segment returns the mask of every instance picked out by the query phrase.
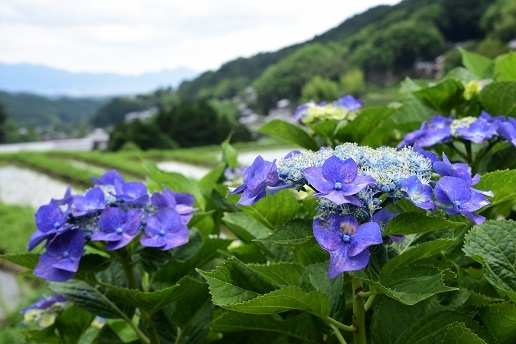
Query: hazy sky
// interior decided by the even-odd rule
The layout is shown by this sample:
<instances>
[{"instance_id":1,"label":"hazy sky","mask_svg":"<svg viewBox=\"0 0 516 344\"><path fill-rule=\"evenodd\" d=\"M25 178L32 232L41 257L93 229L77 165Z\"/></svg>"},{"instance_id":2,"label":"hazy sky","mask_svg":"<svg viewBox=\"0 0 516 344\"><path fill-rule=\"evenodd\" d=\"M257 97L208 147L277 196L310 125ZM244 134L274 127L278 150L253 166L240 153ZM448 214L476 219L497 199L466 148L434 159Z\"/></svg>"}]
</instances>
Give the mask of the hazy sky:
<instances>
[{"instance_id":1,"label":"hazy sky","mask_svg":"<svg viewBox=\"0 0 516 344\"><path fill-rule=\"evenodd\" d=\"M199 71L218 68L221 64L237 57L248 57L259 52L274 51L282 47L307 40L341 23L347 18L380 4L396 4L401 0L260 0L256 1L236 0L6 0L0 0L0 63L26 63L39 64L77 72L111 72L130 75L135 75L183 66Z\"/></svg>"}]
</instances>

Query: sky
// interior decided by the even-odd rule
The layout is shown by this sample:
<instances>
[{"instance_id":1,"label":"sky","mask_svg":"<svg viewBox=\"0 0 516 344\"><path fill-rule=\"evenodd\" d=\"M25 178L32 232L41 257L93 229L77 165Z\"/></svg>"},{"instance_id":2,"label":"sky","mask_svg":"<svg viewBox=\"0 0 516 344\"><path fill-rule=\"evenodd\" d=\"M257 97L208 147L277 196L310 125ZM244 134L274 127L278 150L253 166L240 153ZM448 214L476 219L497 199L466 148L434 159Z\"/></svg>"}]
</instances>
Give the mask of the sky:
<instances>
[{"instance_id":1,"label":"sky","mask_svg":"<svg viewBox=\"0 0 516 344\"><path fill-rule=\"evenodd\" d=\"M381 4L394 5L401 0L261 0L256 1L236 0L7 0L0 0L0 62L9 64L22 63L37 64L73 72L103 72L132 75L184 67L200 72L219 68L222 64L238 57L249 57L260 52L274 51L286 46L305 41L338 25L349 17Z\"/></svg>"}]
</instances>

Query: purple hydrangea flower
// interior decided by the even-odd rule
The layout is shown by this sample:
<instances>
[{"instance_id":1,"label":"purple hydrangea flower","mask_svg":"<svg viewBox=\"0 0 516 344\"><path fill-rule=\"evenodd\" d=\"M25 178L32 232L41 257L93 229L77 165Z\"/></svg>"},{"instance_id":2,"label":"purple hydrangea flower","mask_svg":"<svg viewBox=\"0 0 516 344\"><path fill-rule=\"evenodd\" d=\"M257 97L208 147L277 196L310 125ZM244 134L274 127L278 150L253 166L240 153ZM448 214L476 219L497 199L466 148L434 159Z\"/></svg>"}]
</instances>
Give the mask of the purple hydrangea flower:
<instances>
[{"instance_id":1,"label":"purple hydrangea flower","mask_svg":"<svg viewBox=\"0 0 516 344\"><path fill-rule=\"evenodd\" d=\"M74 197L72 196L71 191L71 186L70 184L67 188L67 189L63 198L61 199L52 199L50 203L58 205L71 205Z\"/></svg>"},{"instance_id":2,"label":"purple hydrangea flower","mask_svg":"<svg viewBox=\"0 0 516 344\"><path fill-rule=\"evenodd\" d=\"M508 141L513 145L516 146L516 119L511 117L505 121L501 123L500 124L498 128L498 134Z\"/></svg>"},{"instance_id":3,"label":"purple hydrangea flower","mask_svg":"<svg viewBox=\"0 0 516 344\"><path fill-rule=\"evenodd\" d=\"M391 213L384 208L374 214L371 218L371 222L373 222L378 223L380 227L382 232L383 232L386 226L386 223L391 219L399 215L399 214L395 213ZM389 235L389 237L393 240L391 241L397 242L399 243L404 241L406 236L402 235Z\"/></svg>"},{"instance_id":4,"label":"purple hydrangea flower","mask_svg":"<svg viewBox=\"0 0 516 344\"><path fill-rule=\"evenodd\" d=\"M421 138L417 139L417 143L422 147L432 146L440 142L444 142L450 138L451 133L450 125L453 119L441 116L436 116L430 119L430 123L425 127L425 134Z\"/></svg>"},{"instance_id":5,"label":"purple hydrangea flower","mask_svg":"<svg viewBox=\"0 0 516 344\"><path fill-rule=\"evenodd\" d=\"M463 138L478 144L493 137L498 129L498 123L491 123L487 121L482 118L479 118L472 123L467 127L457 128L457 133Z\"/></svg>"},{"instance_id":6,"label":"purple hydrangea flower","mask_svg":"<svg viewBox=\"0 0 516 344\"><path fill-rule=\"evenodd\" d=\"M30 238L28 245L28 250L30 251L45 239L50 239L58 234L64 233L70 229L71 225L67 224L67 221L69 213L67 210L63 211L58 205L52 203L40 207L35 215L37 229Z\"/></svg>"},{"instance_id":7,"label":"purple hydrangea flower","mask_svg":"<svg viewBox=\"0 0 516 344\"><path fill-rule=\"evenodd\" d=\"M93 180L94 184L99 185L110 185L114 186L117 183L123 184L124 183L124 179L123 177L118 171L114 170L110 170L106 172L99 178L92 177L91 179Z\"/></svg>"},{"instance_id":8,"label":"purple hydrangea flower","mask_svg":"<svg viewBox=\"0 0 516 344\"><path fill-rule=\"evenodd\" d=\"M459 214L465 216L477 225L483 223L485 217L472 213L472 212L490 204L490 203L481 192L470 188L470 183L458 177L445 176L438 181L434 189L434 195L437 201L446 206L441 206L447 214L454 215Z\"/></svg>"},{"instance_id":9,"label":"purple hydrangea flower","mask_svg":"<svg viewBox=\"0 0 516 344\"><path fill-rule=\"evenodd\" d=\"M480 179L479 173L472 177L471 174L471 168L468 164L464 163L451 163L445 153L443 151L443 161L437 161L433 163L433 168L435 172L442 176L447 176L456 177L462 179L467 182L471 185L477 184Z\"/></svg>"},{"instance_id":10,"label":"purple hydrangea flower","mask_svg":"<svg viewBox=\"0 0 516 344\"><path fill-rule=\"evenodd\" d=\"M360 207L362 205L359 199L354 195L368 186L375 184L375 180L369 176L357 176L358 170L357 165L354 160L350 158L343 160L335 156L330 156L321 167L308 167L302 171L306 179L318 192L313 197L323 197L338 205L346 203L350 203Z\"/></svg>"},{"instance_id":11,"label":"purple hydrangea flower","mask_svg":"<svg viewBox=\"0 0 516 344\"><path fill-rule=\"evenodd\" d=\"M323 249L327 250L330 254L330 264L328 274L328 278L334 278L346 271L353 271L360 270L366 267L370 258L370 253L366 248L373 245L382 243L382 239L380 227L376 222L369 222L359 225L357 220L353 216L349 215L343 216L332 214L325 220L319 219L315 219L313 225L314 236Z\"/></svg>"},{"instance_id":12,"label":"purple hydrangea flower","mask_svg":"<svg viewBox=\"0 0 516 344\"><path fill-rule=\"evenodd\" d=\"M46 245L46 252L39 257L39 262L34 271L34 275L50 281L59 282L63 282L72 278L78 270L80 260L84 253L84 249L85 241L82 229L75 229L63 233L48 241Z\"/></svg>"},{"instance_id":13,"label":"purple hydrangea flower","mask_svg":"<svg viewBox=\"0 0 516 344\"><path fill-rule=\"evenodd\" d=\"M174 192L165 187L162 194L158 193L154 193L151 198L151 203L155 206L159 208L170 208L176 211L180 214L183 224L187 224L193 216L194 207L192 207L194 204L194 198L192 194L186 193Z\"/></svg>"},{"instance_id":14,"label":"purple hydrangea flower","mask_svg":"<svg viewBox=\"0 0 516 344\"><path fill-rule=\"evenodd\" d=\"M106 208L101 214L99 218L99 224L100 230L92 234L91 241L107 241L106 248L109 250L116 250L125 246L131 242L140 232L140 223L143 211L140 209L130 209L126 212L118 208Z\"/></svg>"},{"instance_id":15,"label":"purple hydrangea flower","mask_svg":"<svg viewBox=\"0 0 516 344\"><path fill-rule=\"evenodd\" d=\"M258 156L249 168L245 171L243 179L243 184L230 193L237 194L243 193L241 198L237 204L244 205L251 205L260 199L265 197L267 187L272 187L276 186L280 183L275 161L271 162L266 161L260 156Z\"/></svg>"},{"instance_id":16,"label":"purple hydrangea flower","mask_svg":"<svg viewBox=\"0 0 516 344\"><path fill-rule=\"evenodd\" d=\"M435 116L431 118L429 123L423 123L420 129L413 132L407 134L403 140L398 144L397 148L400 148L404 146L410 146L416 143L421 147L425 147L432 146L440 142L444 142L450 138L451 132L450 125L453 119L441 116Z\"/></svg>"},{"instance_id":17,"label":"purple hydrangea flower","mask_svg":"<svg viewBox=\"0 0 516 344\"><path fill-rule=\"evenodd\" d=\"M351 95L347 95L333 102L334 105L346 108L350 111L355 111L359 109L363 104L363 100L356 99L352 96Z\"/></svg>"},{"instance_id":18,"label":"purple hydrangea flower","mask_svg":"<svg viewBox=\"0 0 516 344\"><path fill-rule=\"evenodd\" d=\"M414 143L413 148L414 152L418 153L422 155L427 159L428 159L433 163L436 161L440 161L440 160L436 154L430 151L423 150L417 143Z\"/></svg>"},{"instance_id":19,"label":"purple hydrangea flower","mask_svg":"<svg viewBox=\"0 0 516 344\"><path fill-rule=\"evenodd\" d=\"M139 182L131 182L123 183L115 182L115 188L116 192L115 197L119 200L123 201L124 204L128 204L138 206L143 206L147 204L149 200L148 192L146 187L143 183Z\"/></svg>"},{"instance_id":20,"label":"purple hydrangea flower","mask_svg":"<svg viewBox=\"0 0 516 344\"><path fill-rule=\"evenodd\" d=\"M106 204L104 193L100 187L93 187L92 189L88 190L84 196L80 195L76 195L73 199L72 204L72 214L75 216L80 216L89 214L97 212L105 208Z\"/></svg>"},{"instance_id":21,"label":"purple hydrangea flower","mask_svg":"<svg viewBox=\"0 0 516 344\"><path fill-rule=\"evenodd\" d=\"M27 307L21 310L21 314L25 314L28 311L34 309L44 310L49 308L56 303L61 303L66 302L66 300L62 295L56 294L57 295L48 296L44 295L38 300Z\"/></svg>"},{"instance_id":22,"label":"purple hydrangea flower","mask_svg":"<svg viewBox=\"0 0 516 344\"><path fill-rule=\"evenodd\" d=\"M160 250L164 251L186 244L189 239L188 229L181 219L179 213L169 208L164 208L154 215L147 218L144 233L140 240L141 246L151 247L155 247Z\"/></svg>"},{"instance_id":23,"label":"purple hydrangea flower","mask_svg":"<svg viewBox=\"0 0 516 344\"><path fill-rule=\"evenodd\" d=\"M436 206L432 199L432 186L425 184L423 184L417 176L413 175L406 179L402 184L402 190L406 192L411 202L418 207L422 209L428 210L435 211Z\"/></svg>"}]
</instances>

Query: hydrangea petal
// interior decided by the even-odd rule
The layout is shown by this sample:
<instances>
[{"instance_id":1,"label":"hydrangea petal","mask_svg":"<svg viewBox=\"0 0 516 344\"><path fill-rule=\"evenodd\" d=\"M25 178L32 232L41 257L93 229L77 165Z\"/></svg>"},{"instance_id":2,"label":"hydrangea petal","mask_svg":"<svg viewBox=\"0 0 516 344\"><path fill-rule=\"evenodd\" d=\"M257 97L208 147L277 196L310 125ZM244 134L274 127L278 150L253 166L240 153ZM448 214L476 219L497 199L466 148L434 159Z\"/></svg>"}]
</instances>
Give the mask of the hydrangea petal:
<instances>
[{"instance_id":1,"label":"hydrangea petal","mask_svg":"<svg viewBox=\"0 0 516 344\"><path fill-rule=\"evenodd\" d=\"M338 249L334 251L330 251L330 261L328 273L328 277L332 279L347 271L357 271L362 269L366 267L368 263L370 258L370 254L368 250L365 250L358 254L352 257L348 256L347 252L348 248L348 244L344 244Z\"/></svg>"},{"instance_id":2,"label":"hydrangea petal","mask_svg":"<svg viewBox=\"0 0 516 344\"><path fill-rule=\"evenodd\" d=\"M332 251L337 250L341 246L342 242L342 235L340 231L340 220L338 216L334 214L324 220L318 218L314 220L313 225L313 229L314 237L321 247L327 250Z\"/></svg>"},{"instance_id":3,"label":"hydrangea petal","mask_svg":"<svg viewBox=\"0 0 516 344\"><path fill-rule=\"evenodd\" d=\"M348 253L349 256L352 257L356 256L366 249L368 247L372 245L381 244L383 241L380 226L375 222L367 222L357 227L353 235L349 244Z\"/></svg>"}]
</instances>

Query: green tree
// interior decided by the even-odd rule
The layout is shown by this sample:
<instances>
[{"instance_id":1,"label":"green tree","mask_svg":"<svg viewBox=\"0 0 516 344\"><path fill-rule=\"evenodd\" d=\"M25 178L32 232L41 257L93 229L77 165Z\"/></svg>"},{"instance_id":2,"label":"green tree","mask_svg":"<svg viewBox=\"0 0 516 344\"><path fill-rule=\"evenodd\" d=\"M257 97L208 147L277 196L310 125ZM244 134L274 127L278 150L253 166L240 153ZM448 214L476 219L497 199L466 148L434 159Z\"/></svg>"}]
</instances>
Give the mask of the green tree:
<instances>
[{"instance_id":1,"label":"green tree","mask_svg":"<svg viewBox=\"0 0 516 344\"><path fill-rule=\"evenodd\" d=\"M6 141L6 123L8 118L6 113L1 103L0 106L0 143L5 143Z\"/></svg>"},{"instance_id":2,"label":"green tree","mask_svg":"<svg viewBox=\"0 0 516 344\"><path fill-rule=\"evenodd\" d=\"M331 80L323 78L319 76L315 76L303 87L302 92L302 100L306 102L312 100L316 102L320 102L324 100L330 100L337 99L339 95L339 88L337 83Z\"/></svg>"}]
</instances>

